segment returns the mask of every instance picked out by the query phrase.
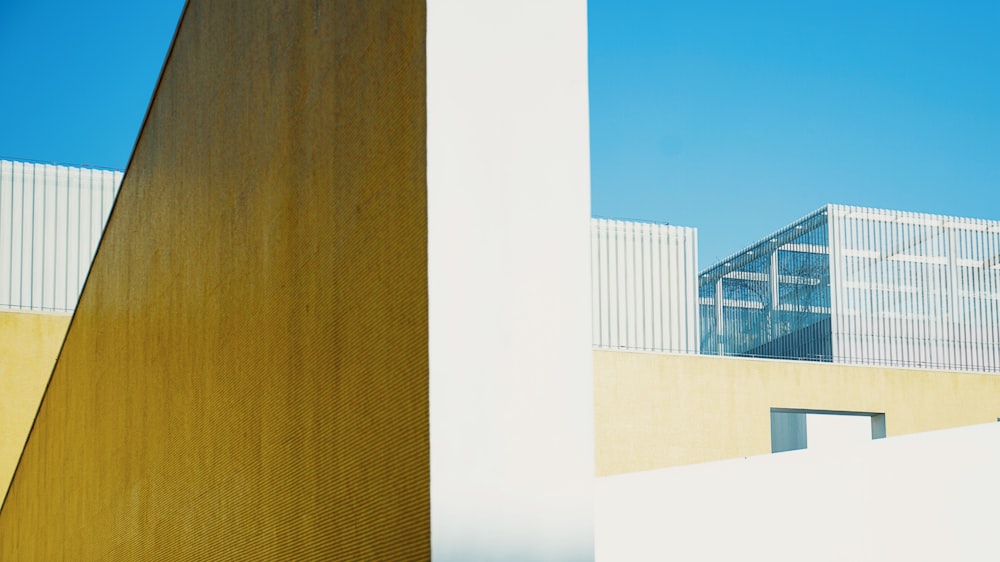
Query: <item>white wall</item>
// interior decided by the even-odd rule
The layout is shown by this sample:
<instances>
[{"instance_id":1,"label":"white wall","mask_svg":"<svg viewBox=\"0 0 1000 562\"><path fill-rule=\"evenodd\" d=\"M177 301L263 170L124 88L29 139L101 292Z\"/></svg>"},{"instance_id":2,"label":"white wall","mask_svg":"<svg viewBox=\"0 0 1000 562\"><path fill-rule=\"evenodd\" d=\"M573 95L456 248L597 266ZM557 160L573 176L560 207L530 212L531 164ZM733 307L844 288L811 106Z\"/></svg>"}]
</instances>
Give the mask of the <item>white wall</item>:
<instances>
[{"instance_id":1,"label":"white wall","mask_svg":"<svg viewBox=\"0 0 1000 562\"><path fill-rule=\"evenodd\" d=\"M1000 485L1000 423L897 437L826 450L806 450L602 478L596 483L596 559L609 561L678 560L928 560L1000 560L1000 544L995 537L1000 522Z\"/></svg>"},{"instance_id":2,"label":"white wall","mask_svg":"<svg viewBox=\"0 0 1000 562\"><path fill-rule=\"evenodd\" d=\"M586 3L581 0L470 2L466 0L429 0L428 5L427 58L430 381L432 557L436 560L587 560L593 558L593 435L589 244L589 156Z\"/></svg>"}]
</instances>

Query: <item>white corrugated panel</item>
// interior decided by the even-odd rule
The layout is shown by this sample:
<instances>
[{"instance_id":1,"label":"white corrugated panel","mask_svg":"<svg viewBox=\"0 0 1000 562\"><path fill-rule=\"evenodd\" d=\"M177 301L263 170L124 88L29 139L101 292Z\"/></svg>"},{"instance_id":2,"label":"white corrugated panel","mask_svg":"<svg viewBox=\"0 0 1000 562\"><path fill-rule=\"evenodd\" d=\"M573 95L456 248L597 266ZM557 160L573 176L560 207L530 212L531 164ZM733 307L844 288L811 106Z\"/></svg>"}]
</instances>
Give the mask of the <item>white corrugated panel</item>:
<instances>
[{"instance_id":1,"label":"white corrugated panel","mask_svg":"<svg viewBox=\"0 0 1000 562\"><path fill-rule=\"evenodd\" d=\"M593 219L591 236L592 264L593 342L596 347L620 349L697 353L699 339L697 297L697 245L695 228L603 219Z\"/></svg>"},{"instance_id":2,"label":"white corrugated panel","mask_svg":"<svg viewBox=\"0 0 1000 562\"><path fill-rule=\"evenodd\" d=\"M988 371L1000 370L1000 268L1000 222L833 205L830 206L831 268L833 272L832 310L833 352L835 362Z\"/></svg>"},{"instance_id":3,"label":"white corrugated panel","mask_svg":"<svg viewBox=\"0 0 1000 562\"><path fill-rule=\"evenodd\" d=\"M0 308L39 311L70 311L74 309L123 176L119 171L0 160Z\"/></svg>"}]
</instances>

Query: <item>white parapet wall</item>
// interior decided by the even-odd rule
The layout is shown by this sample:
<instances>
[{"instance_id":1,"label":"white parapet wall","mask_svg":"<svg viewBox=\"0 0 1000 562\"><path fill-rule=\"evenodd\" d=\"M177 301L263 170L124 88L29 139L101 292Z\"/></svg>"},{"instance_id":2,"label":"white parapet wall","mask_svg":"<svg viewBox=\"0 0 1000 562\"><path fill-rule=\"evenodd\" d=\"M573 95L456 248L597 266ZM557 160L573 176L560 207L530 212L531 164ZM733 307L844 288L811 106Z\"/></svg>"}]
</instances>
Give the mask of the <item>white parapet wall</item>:
<instances>
[{"instance_id":1,"label":"white parapet wall","mask_svg":"<svg viewBox=\"0 0 1000 562\"><path fill-rule=\"evenodd\" d=\"M1000 471L1000 423L909 435L823 450L807 450L600 478L596 486L596 559L604 561L702 560L837 561L927 560L993 561L1000 558L996 530L1000 524L1000 488L995 481Z\"/></svg>"},{"instance_id":2,"label":"white parapet wall","mask_svg":"<svg viewBox=\"0 0 1000 562\"><path fill-rule=\"evenodd\" d=\"M593 424L589 230L590 226L586 2L576 0L485 2L429 0L427 10L427 127L431 495L431 536L433 560L593 560Z\"/></svg>"}]
</instances>

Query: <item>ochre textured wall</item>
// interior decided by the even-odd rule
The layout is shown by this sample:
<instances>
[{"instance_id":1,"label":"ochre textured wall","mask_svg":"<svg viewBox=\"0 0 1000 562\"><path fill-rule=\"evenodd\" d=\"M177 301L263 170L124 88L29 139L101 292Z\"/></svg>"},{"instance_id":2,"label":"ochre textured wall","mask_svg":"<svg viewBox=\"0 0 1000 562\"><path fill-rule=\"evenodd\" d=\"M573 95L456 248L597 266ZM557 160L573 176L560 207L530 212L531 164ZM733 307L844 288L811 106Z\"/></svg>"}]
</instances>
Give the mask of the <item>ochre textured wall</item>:
<instances>
[{"instance_id":1,"label":"ochre textured wall","mask_svg":"<svg viewBox=\"0 0 1000 562\"><path fill-rule=\"evenodd\" d=\"M71 317L67 314L48 314L17 312L0 312L0 499L6 492L8 484L16 466L64 337Z\"/></svg>"},{"instance_id":2,"label":"ochre textured wall","mask_svg":"<svg viewBox=\"0 0 1000 562\"><path fill-rule=\"evenodd\" d=\"M426 224L425 6L422 2L382 1L191 1L186 9L101 246L0 518L0 560L408 560L429 558L429 479Z\"/></svg>"},{"instance_id":3,"label":"ochre textured wall","mask_svg":"<svg viewBox=\"0 0 1000 562\"><path fill-rule=\"evenodd\" d=\"M770 408L786 408L885 413L887 436L891 436L996 421L1000 416L1000 376L978 374L891 368L849 366L821 363L688 355L595 351L594 364L597 474L601 476L770 453Z\"/></svg>"}]
</instances>

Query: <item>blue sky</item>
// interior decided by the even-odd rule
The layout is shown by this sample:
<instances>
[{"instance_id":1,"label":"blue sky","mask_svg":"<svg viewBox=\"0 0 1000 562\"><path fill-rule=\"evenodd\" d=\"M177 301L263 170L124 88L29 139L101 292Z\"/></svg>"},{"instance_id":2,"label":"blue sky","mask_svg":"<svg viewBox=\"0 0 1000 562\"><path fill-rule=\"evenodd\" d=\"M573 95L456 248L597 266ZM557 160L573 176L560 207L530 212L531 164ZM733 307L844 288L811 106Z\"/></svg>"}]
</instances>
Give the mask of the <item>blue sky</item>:
<instances>
[{"instance_id":1,"label":"blue sky","mask_svg":"<svg viewBox=\"0 0 1000 562\"><path fill-rule=\"evenodd\" d=\"M853 1L670 1L618 2L590 1L590 39L592 202L594 215L653 220L698 227L703 267L828 202L1000 219L1000 2Z\"/></svg>"},{"instance_id":2,"label":"blue sky","mask_svg":"<svg viewBox=\"0 0 1000 562\"><path fill-rule=\"evenodd\" d=\"M596 216L642 219L698 227L703 268L827 202L1000 219L1000 33L1000 2L955 0L948 2L898 1L632 1L590 0L590 37L592 204ZM0 0L0 139L0 157L122 168L126 165L184 2L180 0L95 2Z\"/></svg>"},{"instance_id":3,"label":"blue sky","mask_svg":"<svg viewBox=\"0 0 1000 562\"><path fill-rule=\"evenodd\" d=\"M0 122L0 157L103 167L122 168L126 165L160 71L183 5L183 0L151 0L147 1L103 0L98 1L0 0L0 107L4 108Z\"/></svg>"}]
</instances>

